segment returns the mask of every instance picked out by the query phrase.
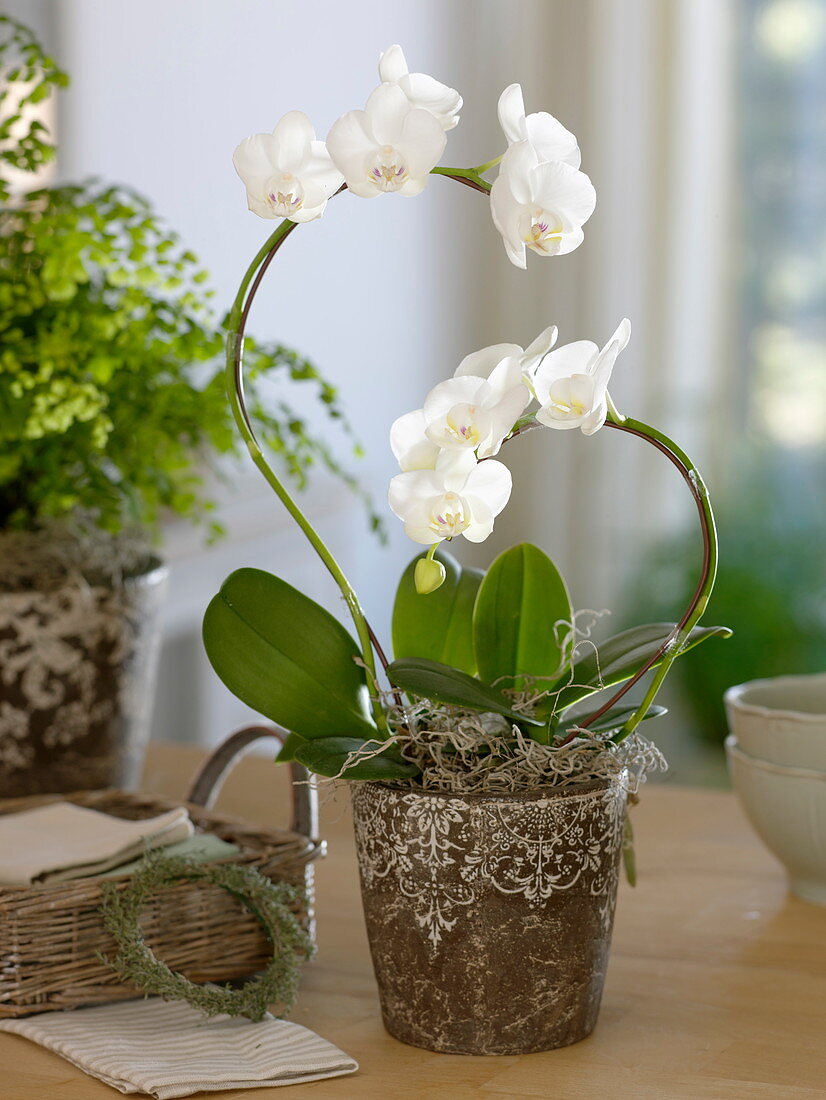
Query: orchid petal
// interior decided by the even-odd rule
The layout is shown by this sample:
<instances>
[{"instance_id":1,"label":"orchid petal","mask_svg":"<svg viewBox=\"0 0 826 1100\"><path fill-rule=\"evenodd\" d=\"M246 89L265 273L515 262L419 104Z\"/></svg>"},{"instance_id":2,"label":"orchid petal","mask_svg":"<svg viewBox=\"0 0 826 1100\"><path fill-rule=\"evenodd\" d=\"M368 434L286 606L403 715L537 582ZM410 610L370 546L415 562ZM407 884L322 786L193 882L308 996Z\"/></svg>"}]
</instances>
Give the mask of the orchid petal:
<instances>
[{"instance_id":1,"label":"orchid petal","mask_svg":"<svg viewBox=\"0 0 826 1100\"><path fill-rule=\"evenodd\" d=\"M274 160L272 145L273 139L272 134L255 134L243 140L236 148L233 154L233 163L237 173L244 182L255 177L267 177L271 175L276 166Z\"/></svg>"},{"instance_id":2,"label":"orchid petal","mask_svg":"<svg viewBox=\"0 0 826 1100\"><path fill-rule=\"evenodd\" d=\"M513 344L496 344L469 354L462 360L455 372L454 377L460 377L466 375L471 375L486 379L504 358L523 355L523 350L520 346Z\"/></svg>"},{"instance_id":3,"label":"orchid petal","mask_svg":"<svg viewBox=\"0 0 826 1100\"><path fill-rule=\"evenodd\" d=\"M400 473L391 479L388 492L388 502L391 509L398 518L404 519L406 511L418 502L429 497L438 496L444 492L444 486L442 478L434 470L416 470Z\"/></svg>"},{"instance_id":4,"label":"orchid petal","mask_svg":"<svg viewBox=\"0 0 826 1100\"><path fill-rule=\"evenodd\" d=\"M521 355L504 357L490 374L487 380L490 390L490 400L496 402L501 401L506 394L516 389L523 389Z\"/></svg>"},{"instance_id":5,"label":"orchid petal","mask_svg":"<svg viewBox=\"0 0 826 1100\"><path fill-rule=\"evenodd\" d=\"M566 255L578 248L584 239L584 233L581 227L576 227L569 231L564 231L560 240L556 255Z\"/></svg>"},{"instance_id":6,"label":"orchid petal","mask_svg":"<svg viewBox=\"0 0 826 1100\"><path fill-rule=\"evenodd\" d=\"M436 120L443 131L451 130L458 124L459 118L458 113L463 103L462 98L456 90L423 73L410 73L404 54L400 46L394 44L381 56L379 64L379 76L382 81L398 87L404 94L412 108L422 109L428 112Z\"/></svg>"},{"instance_id":7,"label":"orchid petal","mask_svg":"<svg viewBox=\"0 0 826 1100\"><path fill-rule=\"evenodd\" d=\"M511 432L516 422L530 402L531 396L528 388L521 384L505 395L491 412L490 441L479 447L477 454L480 459L486 459L498 453L504 440Z\"/></svg>"},{"instance_id":8,"label":"orchid petal","mask_svg":"<svg viewBox=\"0 0 826 1100\"><path fill-rule=\"evenodd\" d=\"M483 501L475 500L470 502L472 519L471 523L463 533L464 538L473 543L480 543L486 540L492 532L494 524L495 516Z\"/></svg>"},{"instance_id":9,"label":"orchid petal","mask_svg":"<svg viewBox=\"0 0 826 1100\"><path fill-rule=\"evenodd\" d=\"M525 121L525 132L523 136L533 145L542 161L552 162L557 161L566 163L576 169L580 168L581 156L576 137L569 131L553 116L546 112L539 112L528 115Z\"/></svg>"},{"instance_id":10,"label":"orchid petal","mask_svg":"<svg viewBox=\"0 0 826 1100\"><path fill-rule=\"evenodd\" d=\"M472 451L455 449L451 450L441 450L435 464L435 470L442 477L445 489L454 492L461 492L471 471L477 464L476 458Z\"/></svg>"},{"instance_id":11,"label":"orchid petal","mask_svg":"<svg viewBox=\"0 0 826 1100\"><path fill-rule=\"evenodd\" d=\"M452 129L459 123L458 113L463 105L463 99L457 91L422 73L413 73L400 78L397 82L413 107L425 109L437 120L444 131Z\"/></svg>"},{"instance_id":12,"label":"orchid petal","mask_svg":"<svg viewBox=\"0 0 826 1100\"><path fill-rule=\"evenodd\" d=\"M402 470L407 471L434 468L440 449L430 442L425 435L426 425L423 410L416 410L397 419L391 427L390 436L391 449Z\"/></svg>"},{"instance_id":13,"label":"orchid petal","mask_svg":"<svg viewBox=\"0 0 826 1100\"><path fill-rule=\"evenodd\" d=\"M396 83L410 72L401 46L396 44L391 46L380 55L379 66L379 77L382 82Z\"/></svg>"},{"instance_id":14,"label":"orchid petal","mask_svg":"<svg viewBox=\"0 0 826 1100\"><path fill-rule=\"evenodd\" d=\"M310 145L316 138L315 131L309 118L304 112L293 110L284 115L275 126L272 134L275 166L280 172L293 172L298 173L303 163L305 155Z\"/></svg>"},{"instance_id":15,"label":"orchid petal","mask_svg":"<svg viewBox=\"0 0 826 1100\"><path fill-rule=\"evenodd\" d=\"M400 145L405 157L411 178L420 178L427 182L427 176L442 156L446 143L446 134L436 119L426 111L418 108L414 108L409 110L403 121Z\"/></svg>"},{"instance_id":16,"label":"orchid petal","mask_svg":"<svg viewBox=\"0 0 826 1100\"><path fill-rule=\"evenodd\" d=\"M523 93L521 87L517 82L506 87L499 98L498 107L498 116L501 127L508 141L509 145L526 140L528 136L525 124L526 120Z\"/></svg>"},{"instance_id":17,"label":"orchid petal","mask_svg":"<svg viewBox=\"0 0 826 1100\"><path fill-rule=\"evenodd\" d=\"M489 391L485 379L471 376L465 376L458 378L451 378L439 384L429 391L425 399L423 407L424 418L428 423L448 412L453 406L462 403L472 404L481 402Z\"/></svg>"},{"instance_id":18,"label":"orchid petal","mask_svg":"<svg viewBox=\"0 0 826 1100\"><path fill-rule=\"evenodd\" d=\"M470 473L461 494L470 501L481 500L491 509L494 515L498 515L506 506L512 490L512 479L510 471L504 464L496 460L487 460L477 464Z\"/></svg>"},{"instance_id":19,"label":"orchid petal","mask_svg":"<svg viewBox=\"0 0 826 1100\"><path fill-rule=\"evenodd\" d=\"M378 145L397 145L401 136L403 125L411 110L409 102L399 87L394 84L381 84L372 92L367 101L364 112L369 123L370 132Z\"/></svg>"},{"instance_id":20,"label":"orchid petal","mask_svg":"<svg viewBox=\"0 0 826 1100\"><path fill-rule=\"evenodd\" d=\"M525 359L531 359L544 356L554 345L558 336L558 329L556 325L551 325L542 331L529 346L525 349L524 354Z\"/></svg>"},{"instance_id":21,"label":"orchid petal","mask_svg":"<svg viewBox=\"0 0 826 1100\"><path fill-rule=\"evenodd\" d=\"M350 111L341 116L332 126L327 138L326 147L335 167L342 175L350 190L363 197L372 197L377 193L374 187L367 183L368 164L375 150L375 142L368 132L365 111Z\"/></svg>"},{"instance_id":22,"label":"orchid petal","mask_svg":"<svg viewBox=\"0 0 826 1100\"><path fill-rule=\"evenodd\" d=\"M532 172L541 165L536 151L529 142L523 141L509 146L500 163L500 171L494 186L501 184L506 185L514 199L522 205L536 203L532 186Z\"/></svg>"},{"instance_id":23,"label":"orchid petal","mask_svg":"<svg viewBox=\"0 0 826 1100\"><path fill-rule=\"evenodd\" d=\"M535 203L544 209L563 215L572 227L579 227L590 217L594 210L596 202L596 193L588 176L567 164L560 162L539 164L531 173L532 192Z\"/></svg>"},{"instance_id":24,"label":"orchid petal","mask_svg":"<svg viewBox=\"0 0 826 1100\"><path fill-rule=\"evenodd\" d=\"M500 175L493 184L490 197L492 219L503 240L508 257L515 266L525 269L527 265L525 244L519 232L519 223L523 209L522 205L515 200L506 181Z\"/></svg>"},{"instance_id":25,"label":"orchid petal","mask_svg":"<svg viewBox=\"0 0 826 1100\"><path fill-rule=\"evenodd\" d=\"M555 349L546 354L534 373L533 379L536 396L542 405L546 405L550 397L550 387L555 381L579 373L587 373L590 365L598 355L599 349L592 341L576 341Z\"/></svg>"}]
</instances>

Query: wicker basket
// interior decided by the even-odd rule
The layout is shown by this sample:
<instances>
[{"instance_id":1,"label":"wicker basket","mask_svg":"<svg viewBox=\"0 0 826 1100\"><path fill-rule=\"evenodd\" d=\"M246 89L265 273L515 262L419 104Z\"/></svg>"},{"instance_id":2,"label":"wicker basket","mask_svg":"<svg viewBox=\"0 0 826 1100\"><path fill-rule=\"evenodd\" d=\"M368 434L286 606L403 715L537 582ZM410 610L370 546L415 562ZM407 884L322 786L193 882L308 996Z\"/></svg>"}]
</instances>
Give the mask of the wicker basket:
<instances>
[{"instance_id":1,"label":"wicker basket","mask_svg":"<svg viewBox=\"0 0 826 1100\"><path fill-rule=\"evenodd\" d=\"M99 880L89 879L35 887L0 887L0 1019L125 999L140 995L134 987L124 984L95 954L113 955L115 945L104 928L99 911L101 892ZM214 886L180 882L149 900L140 919L149 945L162 960L195 982L222 981L245 977L263 968L271 955L271 947L257 919L226 892ZM258 869L269 878L305 888L308 903L296 912L306 927L313 931L313 860L324 853L324 844L316 838L317 812L315 790L306 783L307 773L293 764L294 787L293 822L290 830L266 830L207 810L236 755L261 736L282 738L278 731L265 727L249 727L236 733L213 754L199 773L186 804L197 830L212 833L242 849L232 860ZM146 794L111 790L0 801L0 813L18 812L59 798L130 820L154 816L182 804ZM129 878L122 875L105 881L127 883Z\"/></svg>"}]
</instances>

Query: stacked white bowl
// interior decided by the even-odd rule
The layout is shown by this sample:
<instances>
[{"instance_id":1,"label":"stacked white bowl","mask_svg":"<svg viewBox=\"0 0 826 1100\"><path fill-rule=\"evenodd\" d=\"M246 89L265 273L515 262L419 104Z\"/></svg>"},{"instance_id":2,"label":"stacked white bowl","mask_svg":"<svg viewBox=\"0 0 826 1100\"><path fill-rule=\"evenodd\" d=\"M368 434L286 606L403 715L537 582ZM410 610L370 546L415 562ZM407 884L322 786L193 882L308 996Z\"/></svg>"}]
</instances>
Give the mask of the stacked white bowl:
<instances>
[{"instance_id":1,"label":"stacked white bowl","mask_svg":"<svg viewBox=\"0 0 826 1100\"><path fill-rule=\"evenodd\" d=\"M792 893L805 900L826 906L826 673L758 680L730 688L724 696L731 730L726 746L730 774L743 808L761 839L788 871Z\"/></svg>"}]
</instances>

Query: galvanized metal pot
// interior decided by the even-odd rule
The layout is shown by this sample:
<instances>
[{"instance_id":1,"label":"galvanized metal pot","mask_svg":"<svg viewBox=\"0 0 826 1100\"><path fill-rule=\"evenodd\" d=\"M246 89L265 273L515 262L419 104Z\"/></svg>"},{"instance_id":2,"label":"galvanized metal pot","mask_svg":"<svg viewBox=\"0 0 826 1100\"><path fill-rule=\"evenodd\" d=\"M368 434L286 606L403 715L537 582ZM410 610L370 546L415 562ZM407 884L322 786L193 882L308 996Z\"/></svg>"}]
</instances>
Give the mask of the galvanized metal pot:
<instances>
[{"instance_id":1,"label":"galvanized metal pot","mask_svg":"<svg viewBox=\"0 0 826 1100\"><path fill-rule=\"evenodd\" d=\"M160 613L167 571L157 560L147 571L114 585L90 585L78 577L52 587L0 591L0 798L71 790L134 786L138 779L149 732L160 631Z\"/></svg>"},{"instance_id":2,"label":"galvanized metal pot","mask_svg":"<svg viewBox=\"0 0 826 1100\"><path fill-rule=\"evenodd\" d=\"M452 794L412 792L381 783L353 783L353 805L364 909L385 1026L392 1035L407 1043L439 1052L477 1054L517 1054L548 1050L582 1040L593 1030L598 1014L610 946L627 803L623 775L612 782L518 794Z\"/></svg>"}]
</instances>

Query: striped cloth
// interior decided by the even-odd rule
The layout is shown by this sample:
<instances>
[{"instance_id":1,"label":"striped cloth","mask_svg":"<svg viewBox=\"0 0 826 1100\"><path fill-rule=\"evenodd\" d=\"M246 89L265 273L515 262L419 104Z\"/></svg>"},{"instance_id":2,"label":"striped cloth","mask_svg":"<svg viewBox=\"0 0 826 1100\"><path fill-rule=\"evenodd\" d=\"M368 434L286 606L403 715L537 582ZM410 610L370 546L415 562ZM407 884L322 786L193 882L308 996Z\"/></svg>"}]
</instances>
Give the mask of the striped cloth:
<instances>
[{"instance_id":1,"label":"striped cloth","mask_svg":"<svg viewBox=\"0 0 826 1100\"><path fill-rule=\"evenodd\" d=\"M0 1030L22 1035L57 1053L88 1074L125 1093L144 1093L162 1100L190 1095L196 1092L289 1085L352 1073L358 1069L357 1063L339 1049L300 1025L271 1017L259 1023L223 1016L208 1020L184 1002L168 1002L155 998L71 1011L46 1013L23 1019L0 1021Z\"/></svg>"}]
</instances>

